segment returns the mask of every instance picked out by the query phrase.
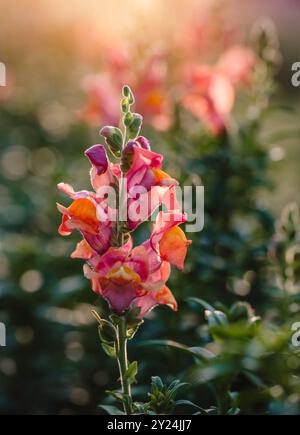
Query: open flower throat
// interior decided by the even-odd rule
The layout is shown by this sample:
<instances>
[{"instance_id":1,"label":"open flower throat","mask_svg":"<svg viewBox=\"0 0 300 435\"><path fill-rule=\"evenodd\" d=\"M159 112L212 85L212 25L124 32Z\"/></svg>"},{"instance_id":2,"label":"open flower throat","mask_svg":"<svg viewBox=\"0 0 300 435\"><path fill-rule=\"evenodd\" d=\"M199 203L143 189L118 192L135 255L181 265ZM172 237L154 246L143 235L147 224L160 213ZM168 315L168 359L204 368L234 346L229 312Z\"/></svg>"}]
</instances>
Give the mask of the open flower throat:
<instances>
[{"instance_id":1,"label":"open flower throat","mask_svg":"<svg viewBox=\"0 0 300 435\"><path fill-rule=\"evenodd\" d=\"M140 134L142 123L141 115L130 112L135 99L129 87L124 87L121 105L123 116L124 132L114 127L105 127L100 131L105 140L106 146L98 144L88 149L85 153L91 164L91 183L93 191L84 190L76 192L70 185L62 183L58 185L59 190L68 195L72 200L71 206L67 207L58 204L58 209L62 214L62 221L58 232L63 236L68 236L75 230L79 231L83 238L71 256L85 260L84 274L90 280L93 291L106 299L114 312L120 315L132 307L140 308L140 318L156 306L161 304L170 306L174 310L178 309L176 301L166 284L170 276L171 265L183 270L187 249L190 243L179 225L185 223L188 217L180 212L176 199L175 188L179 183L162 170L163 156L152 152L149 141ZM160 211L152 225L151 237L139 246L134 247L131 234L139 225L148 220L162 204L167 211ZM112 204L107 193L113 189L114 194L120 198L120 185L125 189L125 221L119 205ZM113 163L109 160L106 149L113 154L118 163Z\"/></svg>"}]
</instances>

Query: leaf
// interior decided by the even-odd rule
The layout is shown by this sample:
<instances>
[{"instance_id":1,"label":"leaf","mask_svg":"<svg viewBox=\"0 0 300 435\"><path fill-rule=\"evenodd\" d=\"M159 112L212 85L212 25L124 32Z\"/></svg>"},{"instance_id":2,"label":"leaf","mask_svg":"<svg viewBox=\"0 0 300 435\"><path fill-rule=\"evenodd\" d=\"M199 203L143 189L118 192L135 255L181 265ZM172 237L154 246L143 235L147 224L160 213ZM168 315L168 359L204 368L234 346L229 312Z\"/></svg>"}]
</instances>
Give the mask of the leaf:
<instances>
[{"instance_id":1,"label":"leaf","mask_svg":"<svg viewBox=\"0 0 300 435\"><path fill-rule=\"evenodd\" d=\"M264 389L267 388L266 384L255 374L251 372L247 371L243 371L243 373L248 379L251 382L257 387Z\"/></svg>"},{"instance_id":2,"label":"leaf","mask_svg":"<svg viewBox=\"0 0 300 435\"><path fill-rule=\"evenodd\" d=\"M176 393L177 395L178 390L188 385L187 383L182 383L178 380L174 380L168 388L167 390L166 397L170 401L175 399Z\"/></svg>"},{"instance_id":3,"label":"leaf","mask_svg":"<svg viewBox=\"0 0 300 435\"><path fill-rule=\"evenodd\" d=\"M189 347L174 341L170 340L149 340L139 344L139 346L162 346L174 348L184 352L189 355L198 359L206 361L216 357L215 356L212 352L211 352L204 348L198 347L189 348Z\"/></svg>"},{"instance_id":4,"label":"leaf","mask_svg":"<svg viewBox=\"0 0 300 435\"><path fill-rule=\"evenodd\" d=\"M103 319L101 319L101 323L99 326L98 330L100 339L102 343L109 344L114 344L116 340L117 336L117 332L115 327L109 322Z\"/></svg>"},{"instance_id":5,"label":"leaf","mask_svg":"<svg viewBox=\"0 0 300 435\"><path fill-rule=\"evenodd\" d=\"M154 376L151 378L152 384L153 385L154 385L160 390L162 390L164 386L164 385L160 377L158 376Z\"/></svg>"},{"instance_id":6,"label":"leaf","mask_svg":"<svg viewBox=\"0 0 300 435\"><path fill-rule=\"evenodd\" d=\"M200 359L207 360L215 358L215 354L214 354L210 351L204 348L200 347L191 347L193 348L188 348L189 352L192 352L194 356L198 357Z\"/></svg>"},{"instance_id":7,"label":"leaf","mask_svg":"<svg viewBox=\"0 0 300 435\"><path fill-rule=\"evenodd\" d=\"M205 309L211 311L215 311L215 308L209 304L205 301L199 298L196 298L192 297L187 299L189 300L188 301L192 303L194 303L200 305Z\"/></svg>"},{"instance_id":8,"label":"leaf","mask_svg":"<svg viewBox=\"0 0 300 435\"><path fill-rule=\"evenodd\" d=\"M133 361L129 366L124 376L124 377L128 382L130 385L136 383L136 378L138 371L138 365L137 361Z\"/></svg>"},{"instance_id":9,"label":"leaf","mask_svg":"<svg viewBox=\"0 0 300 435\"><path fill-rule=\"evenodd\" d=\"M228 325L228 319L226 315L223 312L215 310L214 311L206 310L205 312L205 316L208 321L210 327L211 326L221 325L225 326Z\"/></svg>"},{"instance_id":10,"label":"leaf","mask_svg":"<svg viewBox=\"0 0 300 435\"><path fill-rule=\"evenodd\" d=\"M178 400L175 402L176 406L190 406L199 410L201 415L208 415L208 412L204 409L199 406L188 400Z\"/></svg>"},{"instance_id":11,"label":"leaf","mask_svg":"<svg viewBox=\"0 0 300 435\"><path fill-rule=\"evenodd\" d=\"M253 314L253 310L249 303L243 302L238 302L234 304L230 310L229 315L231 321L233 322L244 321L249 320Z\"/></svg>"},{"instance_id":12,"label":"leaf","mask_svg":"<svg viewBox=\"0 0 300 435\"><path fill-rule=\"evenodd\" d=\"M240 414L241 411L240 408L231 408L227 413L227 415L231 415L235 416Z\"/></svg>"},{"instance_id":13,"label":"leaf","mask_svg":"<svg viewBox=\"0 0 300 435\"><path fill-rule=\"evenodd\" d=\"M130 396L118 390L112 390L114 391L107 390L106 393L111 396L115 399L122 404L127 404L130 408L132 404L132 400Z\"/></svg>"},{"instance_id":14,"label":"leaf","mask_svg":"<svg viewBox=\"0 0 300 435\"><path fill-rule=\"evenodd\" d=\"M108 356L112 358L116 358L116 350L115 345L111 345L104 342L102 342L102 347L104 351Z\"/></svg>"},{"instance_id":15,"label":"leaf","mask_svg":"<svg viewBox=\"0 0 300 435\"><path fill-rule=\"evenodd\" d=\"M121 402L125 401L124 400L124 395L121 391L117 390L107 390L106 393L107 394L111 396L117 400Z\"/></svg>"},{"instance_id":16,"label":"leaf","mask_svg":"<svg viewBox=\"0 0 300 435\"><path fill-rule=\"evenodd\" d=\"M117 407L109 405L100 405L99 408L103 409L107 414L112 415L125 415L125 413L117 408Z\"/></svg>"},{"instance_id":17,"label":"leaf","mask_svg":"<svg viewBox=\"0 0 300 435\"><path fill-rule=\"evenodd\" d=\"M126 335L129 340L133 339L136 334L138 331L140 327L144 322L143 320L139 320L139 321L134 322L128 325L127 326L127 330Z\"/></svg>"}]
</instances>

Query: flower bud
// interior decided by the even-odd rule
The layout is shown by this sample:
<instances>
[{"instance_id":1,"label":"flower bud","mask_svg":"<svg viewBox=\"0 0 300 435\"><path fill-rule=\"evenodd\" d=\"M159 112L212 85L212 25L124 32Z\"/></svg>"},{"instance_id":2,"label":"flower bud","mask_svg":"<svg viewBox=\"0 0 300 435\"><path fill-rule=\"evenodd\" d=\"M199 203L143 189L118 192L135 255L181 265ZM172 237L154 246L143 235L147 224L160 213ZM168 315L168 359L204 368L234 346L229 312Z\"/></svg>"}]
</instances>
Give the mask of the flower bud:
<instances>
[{"instance_id":1,"label":"flower bud","mask_svg":"<svg viewBox=\"0 0 300 435\"><path fill-rule=\"evenodd\" d=\"M125 148L124 149L123 154L126 155L133 155L134 151L134 147L136 147L141 148L140 143L139 145L138 141L130 140L127 144Z\"/></svg>"},{"instance_id":2,"label":"flower bud","mask_svg":"<svg viewBox=\"0 0 300 435\"><path fill-rule=\"evenodd\" d=\"M128 113L130 110L130 106L128 98L124 97L121 101L121 109L123 113Z\"/></svg>"},{"instance_id":3,"label":"flower bud","mask_svg":"<svg viewBox=\"0 0 300 435\"><path fill-rule=\"evenodd\" d=\"M143 117L140 114L128 112L125 116L124 119L124 125L127 127L130 139L134 139L139 135L142 125L143 121Z\"/></svg>"},{"instance_id":4,"label":"flower bud","mask_svg":"<svg viewBox=\"0 0 300 435\"><path fill-rule=\"evenodd\" d=\"M105 126L100 132L100 133L105 139L107 145L112 153L115 157L120 158L121 156L122 149L123 143L123 135L122 131L118 128L109 126Z\"/></svg>"},{"instance_id":5,"label":"flower bud","mask_svg":"<svg viewBox=\"0 0 300 435\"><path fill-rule=\"evenodd\" d=\"M147 150L151 150L151 148L149 140L143 136L139 136L136 140L135 142L138 143L141 147L142 148Z\"/></svg>"},{"instance_id":6,"label":"flower bud","mask_svg":"<svg viewBox=\"0 0 300 435\"><path fill-rule=\"evenodd\" d=\"M132 105L135 103L135 99L133 93L128 85L125 85L123 88L123 96L128 99L129 104Z\"/></svg>"}]
</instances>

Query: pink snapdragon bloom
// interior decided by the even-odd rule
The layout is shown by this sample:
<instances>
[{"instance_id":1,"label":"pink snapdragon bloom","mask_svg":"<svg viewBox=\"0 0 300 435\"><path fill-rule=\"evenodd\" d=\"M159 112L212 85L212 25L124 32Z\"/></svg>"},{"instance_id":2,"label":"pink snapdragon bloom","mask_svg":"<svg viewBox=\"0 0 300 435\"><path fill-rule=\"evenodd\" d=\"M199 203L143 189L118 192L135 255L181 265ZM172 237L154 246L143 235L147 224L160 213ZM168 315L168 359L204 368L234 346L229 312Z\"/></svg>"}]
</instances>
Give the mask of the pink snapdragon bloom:
<instances>
[{"instance_id":1,"label":"pink snapdragon bloom","mask_svg":"<svg viewBox=\"0 0 300 435\"><path fill-rule=\"evenodd\" d=\"M250 49L242 45L235 45L227 50L220 58L217 65L217 70L222 73L226 75L234 86L247 85L251 82L251 78L256 62L256 56L254 52Z\"/></svg>"},{"instance_id":2,"label":"pink snapdragon bloom","mask_svg":"<svg viewBox=\"0 0 300 435\"><path fill-rule=\"evenodd\" d=\"M181 268L184 262L188 246L191 242L187 240L183 232L178 226L186 221L186 216L179 214L166 214L160 213L156 220L151 238L140 246L132 249L132 239L120 248L111 248L102 256L87 251L86 246L82 252L82 259L89 259L89 265L84 266L85 276L92 281L92 288L94 292L104 297L109 303L114 312L121 314L133 306L141 308L140 317L145 315L156 306L162 304L170 306L173 310L177 310L176 300L166 285L171 271L171 264Z\"/></svg>"},{"instance_id":3,"label":"pink snapdragon bloom","mask_svg":"<svg viewBox=\"0 0 300 435\"><path fill-rule=\"evenodd\" d=\"M98 127L102 122L111 125L116 125L119 117L119 103L117 98L118 94L118 89L114 85L108 74L103 73L96 75L91 75L85 78L83 82L83 89L88 98L86 103L79 113L79 117L85 122L89 124L93 127Z\"/></svg>"},{"instance_id":4,"label":"pink snapdragon bloom","mask_svg":"<svg viewBox=\"0 0 300 435\"><path fill-rule=\"evenodd\" d=\"M214 134L220 134L225 128L227 119L233 108L235 96L234 87L225 75L208 66L203 66L195 69L192 74L190 92L189 90L183 99L183 106L198 118L204 121L204 122Z\"/></svg>"},{"instance_id":5,"label":"pink snapdragon bloom","mask_svg":"<svg viewBox=\"0 0 300 435\"><path fill-rule=\"evenodd\" d=\"M255 55L251 50L241 46L234 46L223 54L216 65L212 67L207 65L193 67L189 79L189 89L183 98L183 105L198 118L204 121L204 122L214 134L220 134L225 128L230 114L233 108L235 100L236 87L249 84L251 81L251 77L256 61Z\"/></svg>"},{"instance_id":6,"label":"pink snapdragon bloom","mask_svg":"<svg viewBox=\"0 0 300 435\"><path fill-rule=\"evenodd\" d=\"M69 207L58 204L58 209L63 215L59 233L64 236L70 235L74 229L79 231L83 238L70 257L85 260L84 273L91 282L92 291L107 300L113 312L121 316L132 307L140 308L139 318L143 317L157 305L167 305L176 311L177 302L166 284L169 278L172 265L182 270L190 242L178 226L186 222L187 216L181 213L177 202L175 188L179 183L163 170L163 156L152 151L148 140L142 135L126 141L128 131L132 138L141 128L129 127L123 134L120 130L110 127L106 127L100 131L106 140L107 147L112 151L119 147L119 163L111 163L104 146L99 144L93 146L84 153L92 165L90 173L93 191L84 190L76 192L70 185L62 183L58 185L59 190L69 196L73 201ZM159 212L153 225L150 238L139 246L133 247L131 233L143 222L148 221L158 207L163 204L168 209L167 213ZM119 197L123 186L125 190L126 220L121 219L121 205L111 200L108 191ZM129 91L128 87L123 93L124 98ZM141 116L133 114L140 123ZM129 106L122 112L128 114Z\"/></svg>"}]
</instances>

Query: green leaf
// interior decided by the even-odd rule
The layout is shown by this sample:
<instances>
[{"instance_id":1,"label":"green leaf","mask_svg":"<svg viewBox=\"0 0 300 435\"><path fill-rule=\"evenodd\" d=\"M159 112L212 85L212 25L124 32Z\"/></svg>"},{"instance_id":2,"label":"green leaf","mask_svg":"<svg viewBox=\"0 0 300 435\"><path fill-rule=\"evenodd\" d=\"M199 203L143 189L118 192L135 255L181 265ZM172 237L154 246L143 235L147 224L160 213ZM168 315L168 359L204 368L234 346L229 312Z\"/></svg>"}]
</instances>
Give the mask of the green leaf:
<instances>
[{"instance_id":1,"label":"green leaf","mask_svg":"<svg viewBox=\"0 0 300 435\"><path fill-rule=\"evenodd\" d=\"M235 416L240 414L241 410L238 408L231 408L227 413L227 415L230 415Z\"/></svg>"},{"instance_id":2,"label":"green leaf","mask_svg":"<svg viewBox=\"0 0 300 435\"><path fill-rule=\"evenodd\" d=\"M124 376L124 377L128 382L130 385L136 383L136 378L138 371L138 365L137 361L135 361L130 364Z\"/></svg>"},{"instance_id":3,"label":"green leaf","mask_svg":"<svg viewBox=\"0 0 300 435\"><path fill-rule=\"evenodd\" d=\"M114 344L116 340L117 334L116 328L113 325L113 324L101 318L101 322L98 329L101 342L107 344Z\"/></svg>"},{"instance_id":4,"label":"green leaf","mask_svg":"<svg viewBox=\"0 0 300 435\"><path fill-rule=\"evenodd\" d=\"M164 386L162 379L158 376L154 376L151 378L152 384L153 385L154 385L160 390L162 390Z\"/></svg>"},{"instance_id":5,"label":"green leaf","mask_svg":"<svg viewBox=\"0 0 300 435\"><path fill-rule=\"evenodd\" d=\"M175 402L176 406L189 406L195 408L199 411L201 415L208 415L208 412L204 409L199 406L188 400L178 400Z\"/></svg>"},{"instance_id":6,"label":"green leaf","mask_svg":"<svg viewBox=\"0 0 300 435\"><path fill-rule=\"evenodd\" d=\"M213 310L215 311L206 310L205 312L205 316L208 321L210 327L211 326L221 325L225 326L228 325L228 319L226 315L221 311Z\"/></svg>"},{"instance_id":7,"label":"green leaf","mask_svg":"<svg viewBox=\"0 0 300 435\"><path fill-rule=\"evenodd\" d=\"M198 298L190 297L192 298L188 298L188 300L189 302L197 304L201 306L206 310L213 311L215 311L215 308L209 304L205 301L199 298Z\"/></svg>"},{"instance_id":8,"label":"green leaf","mask_svg":"<svg viewBox=\"0 0 300 435\"><path fill-rule=\"evenodd\" d=\"M257 387L262 389L266 389L267 387L265 383L255 374L251 372L245 370L244 372L243 370L243 374L247 377L250 382Z\"/></svg>"},{"instance_id":9,"label":"green leaf","mask_svg":"<svg viewBox=\"0 0 300 435\"><path fill-rule=\"evenodd\" d=\"M127 326L127 334L126 332L127 337L129 340L133 339L136 334L138 331L140 327L144 322L143 320L139 320L137 321L132 323L128 325Z\"/></svg>"},{"instance_id":10,"label":"green leaf","mask_svg":"<svg viewBox=\"0 0 300 435\"><path fill-rule=\"evenodd\" d=\"M112 345L102 342L102 347L104 351L108 356L112 358L116 358L116 350L115 345Z\"/></svg>"},{"instance_id":11,"label":"green leaf","mask_svg":"<svg viewBox=\"0 0 300 435\"><path fill-rule=\"evenodd\" d=\"M243 321L249 320L253 314L253 310L249 303L242 302L236 302L232 307L229 313L229 317L232 322Z\"/></svg>"},{"instance_id":12,"label":"green leaf","mask_svg":"<svg viewBox=\"0 0 300 435\"><path fill-rule=\"evenodd\" d=\"M178 390L188 385L187 383L182 383L178 380L174 380L168 388L167 390L166 397L170 401L175 399L176 393L177 395Z\"/></svg>"},{"instance_id":13,"label":"green leaf","mask_svg":"<svg viewBox=\"0 0 300 435\"><path fill-rule=\"evenodd\" d=\"M130 407L132 403L132 399L131 398L128 394L124 394L124 393L118 390L111 390L113 391L107 390L106 393L111 396L115 399L122 404L124 404L125 403L130 405Z\"/></svg>"},{"instance_id":14,"label":"green leaf","mask_svg":"<svg viewBox=\"0 0 300 435\"><path fill-rule=\"evenodd\" d=\"M191 347L193 348L188 348L189 353L195 357L197 358L205 361L208 360L215 358L215 354L208 350L202 347Z\"/></svg>"},{"instance_id":15,"label":"green leaf","mask_svg":"<svg viewBox=\"0 0 300 435\"><path fill-rule=\"evenodd\" d=\"M107 414L112 415L125 415L125 413L117 408L117 407L109 405L100 405L99 408L103 409Z\"/></svg>"},{"instance_id":16,"label":"green leaf","mask_svg":"<svg viewBox=\"0 0 300 435\"><path fill-rule=\"evenodd\" d=\"M187 346L174 341L168 340L149 340L139 344L139 346L159 346L170 347L182 351L195 358L206 361L215 358L215 355L211 352L204 348L200 347L196 347L190 348Z\"/></svg>"}]
</instances>

